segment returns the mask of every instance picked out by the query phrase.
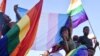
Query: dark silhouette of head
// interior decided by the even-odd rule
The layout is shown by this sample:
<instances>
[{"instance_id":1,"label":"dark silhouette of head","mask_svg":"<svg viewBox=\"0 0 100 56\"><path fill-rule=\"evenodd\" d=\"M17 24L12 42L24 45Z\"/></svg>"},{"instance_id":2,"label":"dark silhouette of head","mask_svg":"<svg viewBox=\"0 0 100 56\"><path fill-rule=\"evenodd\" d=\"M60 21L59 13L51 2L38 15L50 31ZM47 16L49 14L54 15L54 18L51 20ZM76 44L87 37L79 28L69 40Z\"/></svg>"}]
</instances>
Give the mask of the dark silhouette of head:
<instances>
[{"instance_id":1,"label":"dark silhouette of head","mask_svg":"<svg viewBox=\"0 0 100 56\"><path fill-rule=\"evenodd\" d=\"M86 25L83 29L84 36L88 36L89 32L89 27L87 26Z\"/></svg>"},{"instance_id":2,"label":"dark silhouette of head","mask_svg":"<svg viewBox=\"0 0 100 56\"><path fill-rule=\"evenodd\" d=\"M70 35L70 29L68 27L64 26L63 26L60 31L61 38L62 37L70 37L71 33Z\"/></svg>"},{"instance_id":3,"label":"dark silhouette of head","mask_svg":"<svg viewBox=\"0 0 100 56\"><path fill-rule=\"evenodd\" d=\"M3 16L5 23L9 23L11 20L8 15L4 14L3 15Z\"/></svg>"},{"instance_id":4,"label":"dark silhouette of head","mask_svg":"<svg viewBox=\"0 0 100 56\"><path fill-rule=\"evenodd\" d=\"M76 35L73 36L73 41L78 41L79 37Z\"/></svg>"}]
</instances>

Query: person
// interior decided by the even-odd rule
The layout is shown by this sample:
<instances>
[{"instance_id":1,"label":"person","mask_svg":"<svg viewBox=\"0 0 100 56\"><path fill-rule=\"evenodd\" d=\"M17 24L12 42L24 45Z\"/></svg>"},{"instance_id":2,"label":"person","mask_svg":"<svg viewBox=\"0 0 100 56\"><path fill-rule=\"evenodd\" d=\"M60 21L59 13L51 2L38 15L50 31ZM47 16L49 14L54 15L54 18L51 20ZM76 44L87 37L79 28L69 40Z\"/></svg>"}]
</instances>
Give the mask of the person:
<instances>
[{"instance_id":1,"label":"person","mask_svg":"<svg viewBox=\"0 0 100 56\"><path fill-rule=\"evenodd\" d=\"M0 12L0 38L1 40L2 32L2 24L4 24L4 20L2 15L3 13L4 12Z\"/></svg>"},{"instance_id":2,"label":"person","mask_svg":"<svg viewBox=\"0 0 100 56\"><path fill-rule=\"evenodd\" d=\"M71 37L72 33L72 20L70 15L67 21L69 22L66 22L65 26L63 26L60 30L60 36L61 36L63 40L60 42L60 46L62 46L62 47L65 51L66 55L72 50L76 48L76 46L74 42Z\"/></svg>"},{"instance_id":3,"label":"person","mask_svg":"<svg viewBox=\"0 0 100 56\"><path fill-rule=\"evenodd\" d=\"M63 41L60 42L61 47L62 46L66 53L66 55L72 50L76 48L76 46L74 42L71 37L70 29L65 26L61 28L60 32L61 38L62 36Z\"/></svg>"},{"instance_id":4,"label":"person","mask_svg":"<svg viewBox=\"0 0 100 56\"><path fill-rule=\"evenodd\" d=\"M57 52L62 49L63 49L61 45L59 44L55 44L57 45L54 45L49 53L51 53L49 54Z\"/></svg>"},{"instance_id":5,"label":"person","mask_svg":"<svg viewBox=\"0 0 100 56\"><path fill-rule=\"evenodd\" d=\"M14 11L16 15L16 22L18 22L21 18L20 14L18 12L18 4L14 5Z\"/></svg>"},{"instance_id":6,"label":"person","mask_svg":"<svg viewBox=\"0 0 100 56\"><path fill-rule=\"evenodd\" d=\"M74 43L75 41L76 47L76 48L81 44L79 43L78 42L79 38L78 35L74 35L73 38Z\"/></svg>"},{"instance_id":7,"label":"person","mask_svg":"<svg viewBox=\"0 0 100 56\"><path fill-rule=\"evenodd\" d=\"M48 49L47 51L46 51L42 54L39 55L46 56L50 56Z\"/></svg>"},{"instance_id":8,"label":"person","mask_svg":"<svg viewBox=\"0 0 100 56\"><path fill-rule=\"evenodd\" d=\"M59 42L61 43L58 44L54 46L56 47L53 47L51 52L56 52L62 49L64 49L65 53L66 53L66 55L72 50L75 48L76 48L76 46L74 42L71 37L72 33L72 23L71 16L69 16L68 21L69 22L64 25L66 26L61 27L60 31L60 35L63 40Z\"/></svg>"},{"instance_id":9,"label":"person","mask_svg":"<svg viewBox=\"0 0 100 56\"><path fill-rule=\"evenodd\" d=\"M81 45L85 45L87 47L88 51L88 56L94 56L95 51L96 47L100 44L97 42L96 41L95 47L93 47L92 40L88 38L89 31L89 27L87 26L86 25L83 29L83 31L84 35L79 37L79 41L78 41Z\"/></svg>"},{"instance_id":10,"label":"person","mask_svg":"<svg viewBox=\"0 0 100 56\"><path fill-rule=\"evenodd\" d=\"M3 36L9 31L11 27L11 22L10 24L11 19L9 18L10 17L5 14L3 14L3 18L5 22L2 26L2 34Z\"/></svg>"},{"instance_id":11,"label":"person","mask_svg":"<svg viewBox=\"0 0 100 56\"><path fill-rule=\"evenodd\" d=\"M16 23L21 19L20 16L17 11L18 7L18 5L15 5L14 8L15 13L18 20L15 22L11 22L11 20L9 16L4 13L1 14L3 18L2 18L4 21L5 22L1 24L0 29L1 27L0 32L0 37L3 35L4 36Z\"/></svg>"},{"instance_id":12,"label":"person","mask_svg":"<svg viewBox=\"0 0 100 56\"><path fill-rule=\"evenodd\" d=\"M63 56L59 51L58 52L52 53L51 52L50 56Z\"/></svg>"},{"instance_id":13,"label":"person","mask_svg":"<svg viewBox=\"0 0 100 56\"><path fill-rule=\"evenodd\" d=\"M48 50L46 51L42 54L40 55L45 56L64 56L60 53L59 52L59 51L52 53L51 54Z\"/></svg>"}]
</instances>

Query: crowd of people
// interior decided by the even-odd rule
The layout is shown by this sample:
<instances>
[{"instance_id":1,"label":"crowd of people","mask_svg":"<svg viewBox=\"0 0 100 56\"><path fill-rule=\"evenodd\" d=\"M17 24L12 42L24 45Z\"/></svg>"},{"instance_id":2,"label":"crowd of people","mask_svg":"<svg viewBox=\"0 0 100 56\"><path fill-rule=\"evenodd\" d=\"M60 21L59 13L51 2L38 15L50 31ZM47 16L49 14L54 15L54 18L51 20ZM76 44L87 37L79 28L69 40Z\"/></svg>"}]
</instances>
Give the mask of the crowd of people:
<instances>
[{"instance_id":1,"label":"crowd of people","mask_svg":"<svg viewBox=\"0 0 100 56\"><path fill-rule=\"evenodd\" d=\"M89 32L90 30L88 26L85 26L83 29L83 36L78 37L80 36L76 35L74 35L72 39L70 35L72 34L70 34L71 32L68 27L65 26L61 28L60 33L61 38L62 36L63 41L62 41L58 44L53 47L52 46L52 51L49 51L49 50L45 52L44 53L42 56L54 56L50 54L54 53L59 52L59 50L63 49L64 50L66 54L64 55L68 56L68 52L69 53L73 50L78 48L83 45L84 46L87 48L82 49L80 52L73 56L94 56L95 52L97 46L99 46L99 44L96 40L94 48L93 46L92 39L90 39L88 38Z\"/></svg>"},{"instance_id":2,"label":"crowd of people","mask_svg":"<svg viewBox=\"0 0 100 56\"><path fill-rule=\"evenodd\" d=\"M60 43L55 45L55 46L52 47L52 51L48 51L50 50L46 51L43 55L42 53L42 56L50 56L52 53L56 53L60 51L59 50L63 49L64 50L66 54L65 53L66 56L74 49L78 48L82 45L86 46L86 47L85 51L82 52L86 55L85 56L94 56L95 52L97 46L99 46L99 44L96 40L95 46L93 47L92 39L90 39L88 38L89 30L90 30L88 26L85 26L83 29L83 36L80 36L80 37L77 35L73 36L73 38L71 37L72 33L72 29L70 25L69 27L63 26L60 30L60 36L61 36L63 40L61 41L60 42ZM14 24L18 22L21 18L21 17L18 13L17 11L18 5L15 5L14 7L14 11L16 15L17 19L16 22L11 22L11 20L9 16L2 12L0 12L0 18L2 18L2 20L0 20L0 40L2 37L3 36L12 28ZM76 56L81 56L79 55L83 56L82 55L84 56L84 55L80 53L80 54Z\"/></svg>"}]
</instances>

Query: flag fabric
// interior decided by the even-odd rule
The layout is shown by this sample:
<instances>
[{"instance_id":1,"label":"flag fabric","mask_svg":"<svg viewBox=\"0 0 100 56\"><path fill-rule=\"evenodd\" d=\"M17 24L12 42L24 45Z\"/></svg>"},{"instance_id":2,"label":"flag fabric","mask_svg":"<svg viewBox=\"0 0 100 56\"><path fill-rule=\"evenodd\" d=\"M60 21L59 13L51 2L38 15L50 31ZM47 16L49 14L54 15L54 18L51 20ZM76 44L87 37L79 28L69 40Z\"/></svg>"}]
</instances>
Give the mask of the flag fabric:
<instances>
[{"instance_id":1,"label":"flag fabric","mask_svg":"<svg viewBox=\"0 0 100 56\"><path fill-rule=\"evenodd\" d=\"M36 35L36 38L34 44L32 46L31 50L48 50L49 49L54 45L60 42L62 39L60 36L59 31L62 26L64 26L68 17L68 15L67 14L55 13L46 13L42 12L40 18L38 28ZM19 11L19 7L18 10L20 14L21 15L25 14L27 11L23 8L22 7ZM23 10L23 14L22 12Z\"/></svg>"},{"instance_id":2,"label":"flag fabric","mask_svg":"<svg viewBox=\"0 0 100 56\"><path fill-rule=\"evenodd\" d=\"M26 14L28 10L24 8L20 7L19 6L17 10L21 17L23 17L25 14L26 16Z\"/></svg>"},{"instance_id":3,"label":"flag fabric","mask_svg":"<svg viewBox=\"0 0 100 56\"><path fill-rule=\"evenodd\" d=\"M48 50L54 46L54 45L59 43L62 39L60 36L60 33L59 32L61 27L65 25L66 25L67 27L70 22L69 18L70 19L72 19L72 24L73 28L77 27L78 25L86 21L87 19L88 21L88 18L84 10L82 5L81 0L71 0L70 6L69 7L67 11L67 14L55 14L57 13L50 14L52 13L45 14L43 15L42 13L42 16L40 18L38 29L35 42L32 47L31 49L36 50ZM43 30L44 29L46 30Z\"/></svg>"},{"instance_id":4,"label":"flag fabric","mask_svg":"<svg viewBox=\"0 0 100 56\"><path fill-rule=\"evenodd\" d=\"M84 9L82 5L81 0L71 0L70 5L67 11L67 13L68 17L67 15L68 20L67 18L66 21L67 19L66 26L69 26L70 21L69 23L69 19L68 16L70 16L72 20L73 29L74 28L75 28L80 24L86 21L87 19L88 21L88 18ZM19 15L24 15L27 11L27 9L19 7L18 10L18 12L21 14ZM43 14L45 14L44 12ZM54 12L54 14L55 14L55 13ZM58 12L58 14L59 14L59 13Z\"/></svg>"},{"instance_id":5,"label":"flag fabric","mask_svg":"<svg viewBox=\"0 0 100 56\"><path fill-rule=\"evenodd\" d=\"M78 48L74 49L73 50L69 52L67 56L88 56L88 54L87 47L84 45L80 45Z\"/></svg>"},{"instance_id":6,"label":"flag fabric","mask_svg":"<svg viewBox=\"0 0 100 56\"><path fill-rule=\"evenodd\" d=\"M69 7L67 11L67 14L71 17L72 21L72 25L74 29L75 28L80 24L86 21L87 19L88 21L88 18L84 9L82 5L81 0L71 0L70 6ZM66 26L68 24L67 22Z\"/></svg>"},{"instance_id":7,"label":"flag fabric","mask_svg":"<svg viewBox=\"0 0 100 56\"><path fill-rule=\"evenodd\" d=\"M5 14L6 4L6 0L3 0L1 4L0 5L0 12L4 12Z\"/></svg>"},{"instance_id":8,"label":"flag fabric","mask_svg":"<svg viewBox=\"0 0 100 56\"><path fill-rule=\"evenodd\" d=\"M36 38L34 44L32 46L31 50L48 50L49 49L54 45L60 42L62 39L59 34L59 31L62 26L64 26L68 17L68 15L67 14L55 13L46 13L42 12L40 18L38 28L36 35ZM20 14L21 15L25 14L28 10L24 8L19 7L18 10L18 11Z\"/></svg>"},{"instance_id":9,"label":"flag fabric","mask_svg":"<svg viewBox=\"0 0 100 56\"><path fill-rule=\"evenodd\" d=\"M62 39L60 36L60 32L59 34L60 30L60 28L65 25L66 20L68 16L67 14L63 14L53 13L42 13L40 18L37 32L35 41L32 46L31 50L42 50L40 51L48 50L56 44L60 42Z\"/></svg>"},{"instance_id":10,"label":"flag fabric","mask_svg":"<svg viewBox=\"0 0 100 56\"><path fill-rule=\"evenodd\" d=\"M59 32L60 28L66 24L67 26L68 23L66 22L69 22L69 16L71 16L73 27L74 28L78 26L80 24L88 19L86 14L82 6L82 4L80 0L71 0L71 2L69 8L67 12L67 14L53 13L46 13L42 12L39 22L39 24L37 30L36 37L33 44L32 45L31 50L47 50L54 46L54 45L59 43L62 39L60 36ZM24 14L27 12L27 9L21 8L19 9L19 13Z\"/></svg>"},{"instance_id":11,"label":"flag fabric","mask_svg":"<svg viewBox=\"0 0 100 56\"><path fill-rule=\"evenodd\" d=\"M24 56L26 53L27 55L27 53L30 48L32 44L33 43L34 43L35 38L37 30L39 19L41 12L42 8L43 0L40 0L26 15L14 26L12 28L1 40L0 38L0 56Z\"/></svg>"}]
</instances>

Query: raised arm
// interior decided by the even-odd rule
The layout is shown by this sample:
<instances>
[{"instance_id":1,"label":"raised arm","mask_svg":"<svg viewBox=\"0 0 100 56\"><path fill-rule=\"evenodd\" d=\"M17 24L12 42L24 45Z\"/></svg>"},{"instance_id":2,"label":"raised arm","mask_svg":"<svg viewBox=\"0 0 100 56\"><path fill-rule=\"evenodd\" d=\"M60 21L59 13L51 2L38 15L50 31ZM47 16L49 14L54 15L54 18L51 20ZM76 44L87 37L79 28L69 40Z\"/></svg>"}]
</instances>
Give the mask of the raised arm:
<instances>
[{"instance_id":1,"label":"raised arm","mask_svg":"<svg viewBox=\"0 0 100 56\"><path fill-rule=\"evenodd\" d=\"M14 11L16 15L17 19L16 17L17 21L18 22L21 18L21 17L17 10L18 9L18 5L14 5Z\"/></svg>"},{"instance_id":2,"label":"raised arm","mask_svg":"<svg viewBox=\"0 0 100 56\"><path fill-rule=\"evenodd\" d=\"M99 42L96 41L94 48L95 51L96 49L96 47L99 46Z\"/></svg>"},{"instance_id":3,"label":"raised arm","mask_svg":"<svg viewBox=\"0 0 100 56\"><path fill-rule=\"evenodd\" d=\"M72 28L73 30L72 25L72 20L70 15L69 18L69 24L70 34L70 38L72 34Z\"/></svg>"}]
</instances>

